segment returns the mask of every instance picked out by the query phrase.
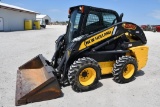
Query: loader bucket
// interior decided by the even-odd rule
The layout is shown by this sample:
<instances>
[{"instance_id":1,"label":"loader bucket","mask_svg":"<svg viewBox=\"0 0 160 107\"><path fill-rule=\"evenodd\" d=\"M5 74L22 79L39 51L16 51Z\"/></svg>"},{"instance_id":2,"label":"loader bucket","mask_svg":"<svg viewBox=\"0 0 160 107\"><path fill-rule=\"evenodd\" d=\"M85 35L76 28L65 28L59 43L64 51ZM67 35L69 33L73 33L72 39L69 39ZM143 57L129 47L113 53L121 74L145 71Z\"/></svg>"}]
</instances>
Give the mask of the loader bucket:
<instances>
[{"instance_id":1,"label":"loader bucket","mask_svg":"<svg viewBox=\"0 0 160 107\"><path fill-rule=\"evenodd\" d=\"M17 72L17 76L16 93L16 106L24 105L25 104L30 103L37 102L41 101L54 99L62 96L62 93L58 82L57 79L52 72L53 72L54 69L50 66L47 63L45 59L42 55L39 55L37 56L28 62L21 66Z\"/></svg>"}]
</instances>

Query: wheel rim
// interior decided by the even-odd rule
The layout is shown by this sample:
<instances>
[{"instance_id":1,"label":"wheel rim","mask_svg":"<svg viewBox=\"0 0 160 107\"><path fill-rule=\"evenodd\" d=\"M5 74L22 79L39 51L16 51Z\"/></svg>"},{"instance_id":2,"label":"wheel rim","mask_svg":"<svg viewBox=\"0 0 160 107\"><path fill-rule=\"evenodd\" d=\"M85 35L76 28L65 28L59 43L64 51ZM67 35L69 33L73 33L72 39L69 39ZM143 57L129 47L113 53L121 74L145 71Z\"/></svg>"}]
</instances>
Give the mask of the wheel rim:
<instances>
[{"instance_id":1,"label":"wheel rim","mask_svg":"<svg viewBox=\"0 0 160 107\"><path fill-rule=\"evenodd\" d=\"M128 64L124 70L123 72L123 76L126 80L127 79L131 78L134 73L135 69L134 65L132 64Z\"/></svg>"},{"instance_id":2,"label":"wheel rim","mask_svg":"<svg viewBox=\"0 0 160 107\"><path fill-rule=\"evenodd\" d=\"M79 76L79 82L84 86L86 86L91 85L94 81L96 77L96 71L92 68L84 68L86 69L82 70Z\"/></svg>"}]
</instances>

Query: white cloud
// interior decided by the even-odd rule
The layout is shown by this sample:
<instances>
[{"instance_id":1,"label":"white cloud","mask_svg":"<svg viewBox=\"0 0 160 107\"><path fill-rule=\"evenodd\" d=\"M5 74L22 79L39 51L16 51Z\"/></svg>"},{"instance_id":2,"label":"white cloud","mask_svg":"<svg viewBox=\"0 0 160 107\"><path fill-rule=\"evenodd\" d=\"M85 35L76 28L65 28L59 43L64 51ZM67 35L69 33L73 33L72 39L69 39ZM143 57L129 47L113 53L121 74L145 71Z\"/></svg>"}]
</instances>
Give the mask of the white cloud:
<instances>
[{"instance_id":1,"label":"white cloud","mask_svg":"<svg viewBox=\"0 0 160 107\"><path fill-rule=\"evenodd\" d=\"M154 10L150 15L154 18L159 19L160 19L160 10Z\"/></svg>"}]
</instances>

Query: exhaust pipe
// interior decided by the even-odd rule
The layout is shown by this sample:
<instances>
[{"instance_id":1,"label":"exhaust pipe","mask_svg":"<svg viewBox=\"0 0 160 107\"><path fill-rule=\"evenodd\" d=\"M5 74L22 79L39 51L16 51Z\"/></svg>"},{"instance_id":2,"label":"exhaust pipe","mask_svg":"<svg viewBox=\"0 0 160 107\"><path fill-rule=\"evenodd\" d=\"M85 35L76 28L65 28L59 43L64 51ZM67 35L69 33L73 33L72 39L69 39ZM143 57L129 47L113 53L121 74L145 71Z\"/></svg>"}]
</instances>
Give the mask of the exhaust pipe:
<instances>
[{"instance_id":1,"label":"exhaust pipe","mask_svg":"<svg viewBox=\"0 0 160 107\"><path fill-rule=\"evenodd\" d=\"M57 79L53 73L54 69L50 66L47 63L45 59L42 55L39 55L37 56L28 62L21 66L17 72L17 77L16 92L16 96L15 105L17 106L24 105L30 103L37 102L54 99L62 96L63 95L58 82Z\"/></svg>"}]
</instances>

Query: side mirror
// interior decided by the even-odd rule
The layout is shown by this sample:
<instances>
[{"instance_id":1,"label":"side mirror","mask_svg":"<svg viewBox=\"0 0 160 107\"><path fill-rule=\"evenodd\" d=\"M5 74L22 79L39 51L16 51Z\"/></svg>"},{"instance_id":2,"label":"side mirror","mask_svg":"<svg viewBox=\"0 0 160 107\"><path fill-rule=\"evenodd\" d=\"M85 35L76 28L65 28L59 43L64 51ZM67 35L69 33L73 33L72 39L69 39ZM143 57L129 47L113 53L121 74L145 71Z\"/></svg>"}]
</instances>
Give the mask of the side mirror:
<instances>
[{"instance_id":1,"label":"side mirror","mask_svg":"<svg viewBox=\"0 0 160 107\"><path fill-rule=\"evenodd\" d=\"M125 14L121 13L119 19L120 22L122 22L122 19L124 15Z\"/></svg>"}]
</instances>

